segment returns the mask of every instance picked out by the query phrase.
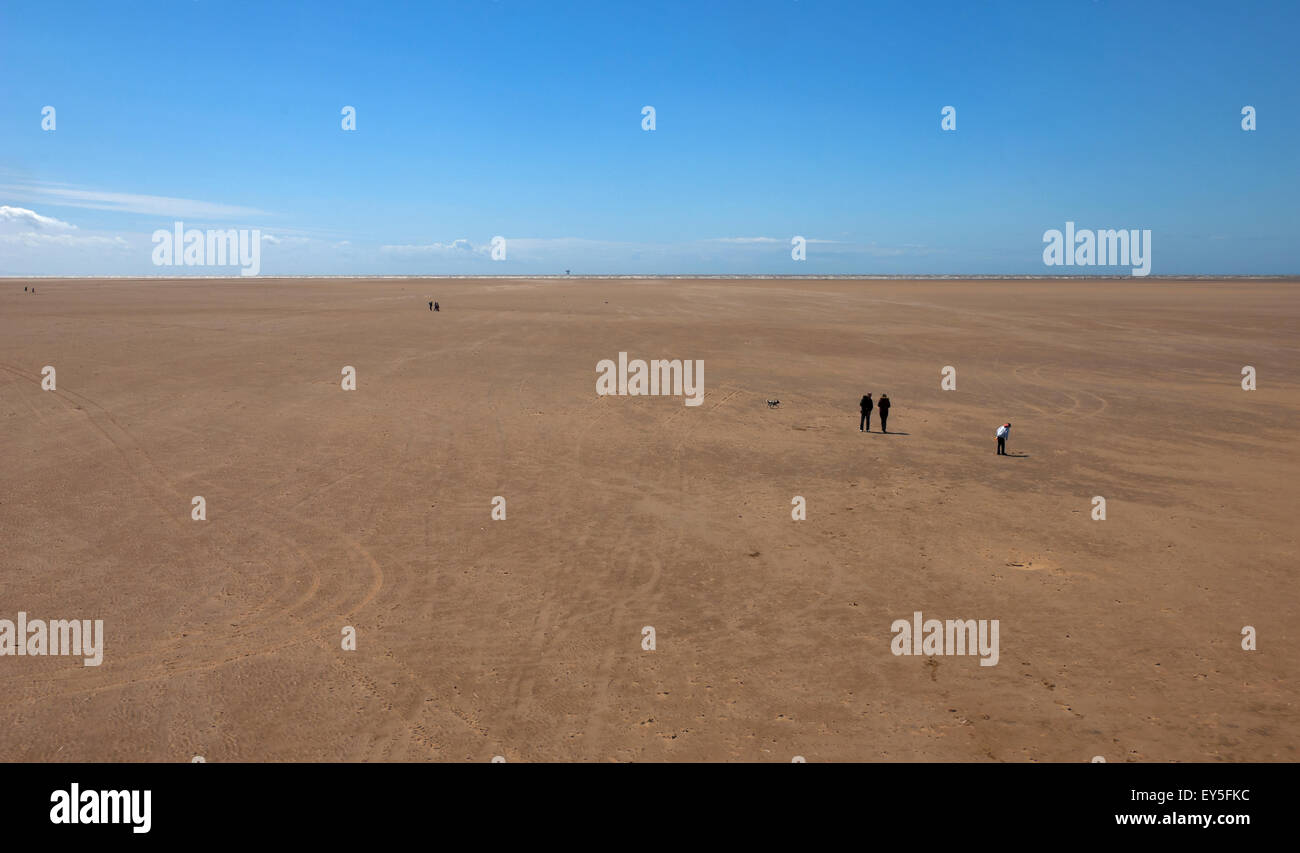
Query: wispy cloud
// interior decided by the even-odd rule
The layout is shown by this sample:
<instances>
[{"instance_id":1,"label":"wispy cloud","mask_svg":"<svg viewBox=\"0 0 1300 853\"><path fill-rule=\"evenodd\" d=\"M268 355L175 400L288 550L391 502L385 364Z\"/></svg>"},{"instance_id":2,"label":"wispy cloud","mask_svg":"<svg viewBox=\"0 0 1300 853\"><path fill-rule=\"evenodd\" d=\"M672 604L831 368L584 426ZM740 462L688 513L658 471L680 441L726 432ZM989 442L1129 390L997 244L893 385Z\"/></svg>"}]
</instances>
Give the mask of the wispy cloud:
<instances>
[{"instance_id":1,"label":"wispy cloud","mask_svg":"<svg viewBox=\"0 0 1300 853\"><path fill-rule=\"evenodd\" d=\"M106 236L85 234L24 232L15 234L0 233L0 244L9 245L18 245L33 249L44 247L122 249L128 248L129 243L119 236Z\"/></svg>"},{"instance_id":2,"label":"wispy cloud","mask_svg":"<svg viewBox=\"0 0 1300 853\"><path fill-rule=\"evenodd\" d=\"M76 230L76 226L58 219L40 214L30 209L10 206L0 206L0 233L13 233L17 231L61 232Z\"/></svg>"},{"instance_id":3,"label":"wispy cloud","mask_svg":"<svg viewBox=\"0 0 1300 853\"><path fill-rule=\"evenodd\" d=\"M82 233L71 223L26 208L4 205L0 207L0 245L13 248L39 249L43 248L78 249L94 248L103 249L122 249L129 245L121 236Z\"/></svg>"},{"instance_id":4,"label":"wispy cloud","mask_svg":"<svg viewBox=\"0 0 1300 853\"><path fill-rule=\"evenodd\" d=\"M759 236L761 237L732 237L712 238L705 242L715 242L739 244L789 244L793 237L780 238ZM834 244L842 241L813 238L806 238L806 242L810 244Z\"/></svg>"},{"instance_id":5,"label":"wispy cloud","mask_svg":"<svg viewBox=\"0 0 1300 853\"><path fill-rule=\"evenodd\" d=\"M859 256L873 258L907 257L942 254L942 251L917 244L905 244L894 246L883 246L873 241L865 243L843 240L836 240L817 238L804 238L807 244L825 246L824 252L840 256ZM762 247L777 245L789 246L793 237L780 238L774 237L758 236L756 237L724 237L707 239L701 242L708 244L725 244L741 248L749 246Z\"/></svg>"},{"instance_id":6,"label":"wispy cloud","mask_svg":"<svg viewBox=\"0 0 1300 853\"><path fill-rule=\"evenodd\" d=\"M55 183L18 183L14 184L0 184L0 193L15 199L55 206L181 218L224 220L229 219L268 216L267 212L254 208L173 197L102 191Z\"/></svg>"},{"instance_id":7,"label":"wispy cloud","mask_svg":"<svg viewBox=\"0 0 1300 853\"><path fill-rule=\"evenodd\" d=\"M436 242L424 244L393 244L380 246L380 251L387 253L401 255L432 255L441 254L464 255L487 254L490 250L490 245L476 245L467 239L457 239L447 243Z\"/></svg>"}]
</instances>

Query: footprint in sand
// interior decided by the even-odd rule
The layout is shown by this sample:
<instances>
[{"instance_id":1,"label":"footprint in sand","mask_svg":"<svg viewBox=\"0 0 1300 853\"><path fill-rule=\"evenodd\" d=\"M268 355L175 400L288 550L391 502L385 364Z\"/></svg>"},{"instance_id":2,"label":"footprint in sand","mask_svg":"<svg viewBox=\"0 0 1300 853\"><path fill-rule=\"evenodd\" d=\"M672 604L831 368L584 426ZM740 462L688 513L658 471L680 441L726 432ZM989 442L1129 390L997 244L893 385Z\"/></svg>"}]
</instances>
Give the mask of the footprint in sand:
<instances>
[{"instance_id":1,"label":"footprint in sand","mask_svg":"<svg viewBox=\"0 0 1300 853\"><path fill-rule=\"evenodd\" d=\"M1036 555L1025 556L1012 554L1006 561L1006 565L1024 571L1058 570L1061 566L1058 562Z\"/></svg>"}]
</instances>

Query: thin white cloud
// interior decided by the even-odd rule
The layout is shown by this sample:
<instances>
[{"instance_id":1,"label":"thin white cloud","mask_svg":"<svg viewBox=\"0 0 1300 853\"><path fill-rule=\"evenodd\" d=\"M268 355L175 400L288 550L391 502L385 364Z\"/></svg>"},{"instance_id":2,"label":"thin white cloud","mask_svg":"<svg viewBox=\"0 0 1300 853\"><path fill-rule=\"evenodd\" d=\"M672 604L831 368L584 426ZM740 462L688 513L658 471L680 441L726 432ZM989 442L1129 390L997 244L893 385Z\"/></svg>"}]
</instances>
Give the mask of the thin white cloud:
<instances>
[{"instance_id":1,"label":"thin white cloud","mask_svg":"<svg viewBox=\"0 0 1300 853\"><path fill-rule=\"evenodd\" d=\"M330 245L325 241L311 237L292 235L283 235L263 234L261 238L263 243L274 246L282 246L286 248L299 247L320 248Z\"/></svg>"},{"instance_id":2,"label":"thin white cloud","mask_svg":"<svg viewBox=\"0 0 1300 853\"><path fill-rule=\"evenodd\" d=\"M917 244L904 244L897 246L882 246L874 242L864 243L816 238L806 238L806 244L826 246L825 252L842 256L860 255L870 257L881 258L940 254L943 252ZM705 243L723 243L738 246L766 246L774 244L790 245L791 238L757 237L727 237L708 239Z\"/></svg>"},{"instance_id":3,"label":"thin white cloud","mask_svg":"<svg viewBox=\"0 0 1300 853\"><path fill-rule=\"evenodd\" d=\"M381 246L380 250L385 253L405 255L451 254L460 255L487 254L490 250L490 245L476 245L465 239L456 239L449 243L436 242L425 244L390 244Z\"/></svg>"},{"instance_id":4,"label":"thin white cloud","mask_svg":"<svg viewBox=\"0 0 1300 853\"><path fill-rule=\"evenodd\" d=\"M713 238L705 242L716 242L740 244L773 244L777 243L788 244L793 238L761 237L731 237ZM806 243L813 244L834 244L842 241L813 238L806 238Z\"/></svg>"},{"instance_id":5,"label":"thin white cloud","mask_svg":"<svg viewBox=\"0 0 1300 853\"><path fill-rule=\"evenodd\" d=\"M21 207L0 205L0 246L11 252L19 252L23 250L80 250L117 251L127 248L129 244L122 236L110 234L81 233L74 224Z\"/></svg>"},{"instance_id":6,"label":"thin white cloud","mask_svg":"<svg viewBox=\"0 0 1300 853\"><path fill-rule=\"evenodd\" d=\"M0 230L7 232L23 231L62 232L76 230L76 226L64 221L37 213L30 209L4 205L0 205Z\"/></svg>"},{"instance_id":7,"label":"thin white cloud","mask_svg":"<svg viewBox=\"0 0 1300 853\"><path fill-rule=\"evenodd\" d=\"M18 199L55 206L180 218L209 219L227 219L270 215L255 208L172 197L100 191L54 183L0 184L0 193Z\"/></svg>"},{"instance_id":8,"label":"thin white cloud","mask_svg":"<svg viewBox=\"0 0 1300 853\"><path fill-rule=\"evenodd\" d=\"M586 272L659 272L679 270L706 272L763 272L787 257L790 238L758 237L702 238L680 242L632 242L569 237L506 237L507 259L499 266L491 261L492 243L466 239L379 245L333 232L328 240L294 228L277 228L262 233L264 256L279 274L416 274L434 269L443 273L482 273L486 271L554 271L581 267ZM24 207L0 206L0 274L161 275L152 262L149 232L117 230L83 231L71 223ZM813 238L819 257L848 272L862 267L864 261L898 262L903 256L944 255L944 251L908 243L893 246Z\"/></svg>"},{"instance_id":9,"label":"thin white cloud","mask_svg":"<svg viewBox=\"0 0 1300 853\"><path fill-rule=\"evenodd\" d=\"M107 236L65 233L42 233L29 231L13 234L0 234L0 244L22 246L28 248L56 247L65 248L92 248L123 249L130 245L121 236Z\"/></svg>"}]
</instances>

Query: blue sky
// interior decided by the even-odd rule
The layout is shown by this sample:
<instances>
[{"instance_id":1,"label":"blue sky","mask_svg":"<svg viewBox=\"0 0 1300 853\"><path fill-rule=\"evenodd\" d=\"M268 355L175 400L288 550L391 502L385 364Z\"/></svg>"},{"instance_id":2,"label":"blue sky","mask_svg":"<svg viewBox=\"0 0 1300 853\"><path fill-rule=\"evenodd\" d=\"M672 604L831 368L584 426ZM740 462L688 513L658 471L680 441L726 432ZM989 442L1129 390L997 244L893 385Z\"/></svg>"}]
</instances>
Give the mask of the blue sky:
<instances>
[{"instance_id":1,"label":"blue sky","mask_svg":"<svg viewBox=\"0 0 1300 853\"><path fill-rule=\"evenodd\" d=\"M539 274L543 273L968 274L1122 273L1125 268L1045 268L1043 233L1073 220L1079 228L1151 229L1153 274L1300 274L1297 203L1300 192L1300 4L1236 2L767 2L529 2L478 0L442 3L43 2L0 6L0 275L223 275L233 268L154 266L151 233L182 220L186 227L260 229L262 274ZM497 234L506 238L506 260L492 260L487 246ZM806 261L790 258L794 235L808 239ZM356 131L340 129L344 105L356 108ZM940 129L944 106L956 107L956 131ZM1241 129L1245 105L1256 108L1257 131ZM55 107L55 130L41 129L44 106ZM641 129L646 104L656 109L656 129Z\"/></svg>"}]
</instances>

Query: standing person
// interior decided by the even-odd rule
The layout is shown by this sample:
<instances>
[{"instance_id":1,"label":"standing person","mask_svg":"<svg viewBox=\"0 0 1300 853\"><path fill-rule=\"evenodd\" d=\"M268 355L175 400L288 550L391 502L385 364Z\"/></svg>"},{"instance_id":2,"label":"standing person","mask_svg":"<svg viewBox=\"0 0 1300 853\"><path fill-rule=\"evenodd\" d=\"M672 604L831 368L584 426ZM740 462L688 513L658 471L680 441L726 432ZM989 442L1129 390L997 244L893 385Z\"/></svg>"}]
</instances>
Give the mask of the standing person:
<instances>
[{"instance_id":1,"label":"standing person","mask_svg":"<svg viewBox=\"0 0 1300 853\"><path fill-rule=\"evenodd\" d=\"M891 404L887 394L883 394L877 405L881 422L882 433L887 433L887 420Z\"/></svg>"},{"instance_id":2,"label":"standing person","mask_svg":"<svg viewBox=\"0 0 1300 853\"><path fill-rule=\"evenodd\" d=\"M997 439L997 455L1007 455L1005 449L1006 441L1009 436L1009 431L1012 425L1008 422L999 427L996 433Z\"/></svg>"},{"instance_id":3,"label":"standing person","mask_svg":"<svg viewBox=\"0 0 1300 853\"><path fill-rule=\"evenodd\" d=\"M433 311L434 304L432 300L428 303L428 307L431 312Z\"/></svg>"},{"instance_id":4,"label":"standing person","mask_svg":"<svg viewBox=\"0 0 1300 853\"><path fill-rule=\"evenodd\" d=\"M433 304L433 310L436 312L440 312L440 308L438 302L435 301Z\"/></svg>"},{"instance_id":5,"label":"standing person","mask_svg":"<svg viewBox=\"0 0 1300 853\"><path fill-rule=\"evenodd\" d=\"M870 392L867 395L863 396L860 402L860 409L861 413L860 424L860 431L869 431L871 413L874 405Z\"/></svg>"}]
</instances>

